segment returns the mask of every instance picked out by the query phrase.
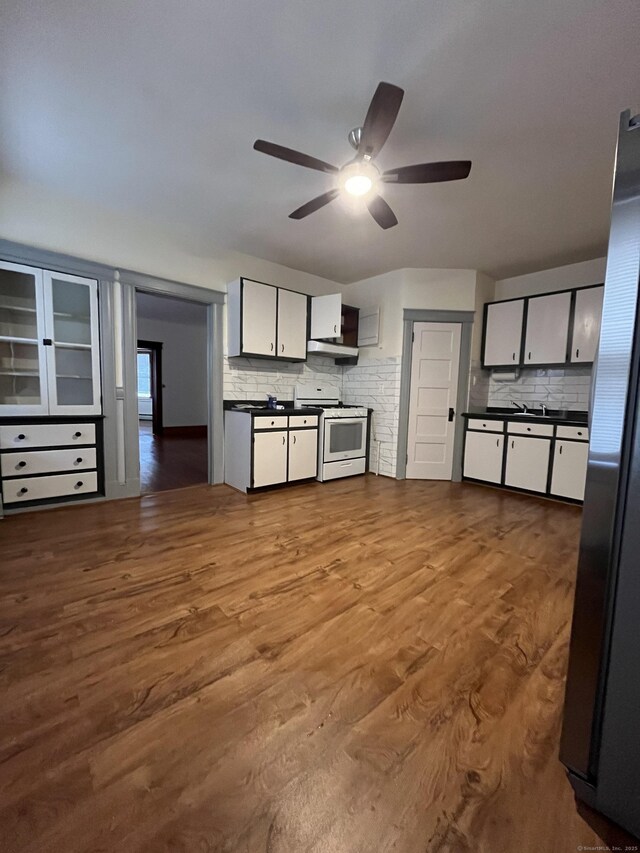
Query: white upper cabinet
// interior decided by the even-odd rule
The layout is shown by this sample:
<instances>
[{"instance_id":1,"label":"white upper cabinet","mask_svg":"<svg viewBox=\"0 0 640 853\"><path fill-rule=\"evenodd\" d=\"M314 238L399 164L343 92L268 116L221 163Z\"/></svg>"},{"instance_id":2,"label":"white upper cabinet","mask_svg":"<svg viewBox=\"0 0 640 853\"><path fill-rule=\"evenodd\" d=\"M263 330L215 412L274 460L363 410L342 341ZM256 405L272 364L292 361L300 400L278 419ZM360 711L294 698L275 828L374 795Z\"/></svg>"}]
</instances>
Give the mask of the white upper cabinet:
<instances>
[{"instance_id":1,"label":"white upper cabinet","mask_svg":"<svg viewBox=\"0 0 640 853\"><path fill-rule=\"evenodd\" d=\"M101 408L97 281L3 262L0 266L0 414L5 416L46 414L81 415L100 414Z\"/></svg>"},{"instance_id":2,"label":"white upper cabinet","mask_svg":"<svg viewBox=\"0 0 640 853\"><path fill-rule=\"evenodd\" d=\"M567 360L567 350L571 301L571 293L567 291L530 298L528 302L524 361L524 365L564 364Z\"/></svg>"},{"instance_id":3,"label":"white upper cabinet","mask_svg":"<svg viewBox=\"0 0 640 853\"><path fill-rule=\"evenodd\" d=\"M299 359L304 360L306 356L307 338L307 310L308 298L305 294L278 288L277 329L278 357L292 359Z\"/></svg>"},{"instance_id":4,"label":"white upper cabinet","mask_svg":"<svg viewBox=\"0 0 640 853\"><path fill-rule=\"evenodd\" d=\"M519 365L523 330L524 305L526 300L520 299L487 304L485 335L483 355L483 363L485 367L514 366Z\"/></svg>"},{"instance_id":5,"label":"white upper cabinet","mask_svg":"<svg viewBox=\"0 0 640 853\"><path fill-rule=\"evenodd\" d=\"M275 357L276 345L277 287L244 279L242 283L241 296L241 352L250 354L271 356ZM232 354L239 355L240 351Z\"/></svg>"},{"instance_id":6,"label":"white upper cabinet","mask_svg":"<svg viewBox=\"0 0 640 853\"><path fill-rule=\"evenodd\" d=\"M100 372L98 338L97 281L75 276L44 271L44 295L45 315L49 322L48 336L52 343L46 347L49 387L49 410L51 414L100 414Z\"/></svg>"},{"instance_id":7,"label":"white upper cabinet","mask_svg":"<svg viewBox=\"0 0 640 853\"><path fill-rule=\"evenodd\" d=\"M256 356L276 358L287 360L306 360L308 297L303 294L242 278L228 284L227 290L227 340L229 356Z\"/></svg>"},{"instance_id":8,"label":"white upper cabinet","mask_svg":"<svg viewBox=\"0 0 640 853\"><path fill-rule=\"evenodd\" d=\"M342 312L342 295L339 293L322 296L312 297L311 304L311 339L338 338L341 334Z\"/></svg>"},{"instance_id":9,"label":"white upper cabinet","mask_svg":"<svg viewBox=\"0 0 640 853\"><path fill-rule=\"evenodd\" d=\"M570 357L571 363L590 363L594 361L598 345L601 321L604 290L603 286L577 290L576 295L572 342Z\"/></svg>"}]
</instances>

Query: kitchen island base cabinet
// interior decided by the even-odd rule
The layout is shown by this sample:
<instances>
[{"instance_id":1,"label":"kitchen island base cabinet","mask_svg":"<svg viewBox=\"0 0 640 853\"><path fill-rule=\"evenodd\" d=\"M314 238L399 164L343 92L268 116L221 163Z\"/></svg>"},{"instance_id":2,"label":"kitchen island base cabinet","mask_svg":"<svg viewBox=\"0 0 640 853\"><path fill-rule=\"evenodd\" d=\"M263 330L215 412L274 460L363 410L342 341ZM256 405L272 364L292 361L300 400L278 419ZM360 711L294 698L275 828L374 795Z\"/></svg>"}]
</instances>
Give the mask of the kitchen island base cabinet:
<instances>
[{"instance_id":1,"label":"kitchen island base cabinet","mask_svg":"<svg viewBox=\"0 0 640 853\"><path fill-rule=\"evenodd\" d=\"M465 442L464 465L464 477L476 479L493 483L501 483L502 477L504 442L504 436L493 433L467 431Z\"/></svg>"},{"instance_id":2,"label":"kitchen island base cabinet","mask_svg":"<svg viewBox=\"0 0 640 853\"><path fill-rule=\"evenodd\" d=\"M288 480L292 481L316 477L318 461L318 431L314 429L289 430L288 453Z\"/></svg>"},{"instance_id":3,"label":"kitchen island base cabinet","mask_svg":"<svg viewBox=\"0 0 640 853\"><path fill-rule=\"evenodd\" d=\"M551 441L543 438L522 437L511 435L508 438L505 478L505 485L510 487L543 493L547 492L548 475Z\"/></svg>"},{"instance_id":4,"label":"kitchen island base cabinet","mask_svg":"<svg viewBox=\"0 0 640 853\"><path fill-rule=\"evenodd\" d=\"M261 487L287 481L287 430L270 432L258 432L254 433L253 458L253 487Z\"/></svg>"},{"instance_id":5,"label":"kitchen island base cabinet","mask_svg":"<svg viewBox=\"0 0 640 853\"><path fill-rule=\"evenodd\" d=\"M584 496L588 457L588 443L583 441L557 441L555 447L551 488L551 495L582 501Z\"/></svg>"}]
</instances>

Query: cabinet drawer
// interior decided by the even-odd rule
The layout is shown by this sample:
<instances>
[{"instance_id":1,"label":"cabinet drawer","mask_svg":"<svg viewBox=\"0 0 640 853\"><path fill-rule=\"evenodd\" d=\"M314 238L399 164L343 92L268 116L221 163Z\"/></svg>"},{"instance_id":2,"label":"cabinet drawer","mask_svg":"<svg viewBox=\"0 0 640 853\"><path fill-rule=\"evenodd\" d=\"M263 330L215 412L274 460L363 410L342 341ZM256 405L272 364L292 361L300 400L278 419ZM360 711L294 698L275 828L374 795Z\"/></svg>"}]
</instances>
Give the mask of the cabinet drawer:
<instances>
[{"instance_id":1,"label":"cabinet drawer","mask_svg":"<svg viewBox=\"0 0 640 853\"><path fill-rule=\"evenodd\" d=\"M318 425L318 415L297 415L289 417L289 427L292 428L313 427Z\"/></svg>"},{"instance_id":2,"label":"cabinet drawer","mask_svg":"<svg viewBox=\"0 0 640 853\"><path fill-rule=\"evenodd\" d=\"M35 450L25 453L4 453L0 459L0 467L3 477L22 477L28 474L48 474L55 471L83 471L89 468L97 468L96 457L96 451L94 447L86 447L77 450L73 448L69 450Z\"/></svg>"},{"instance_id":3,"label":"cabinet drawer","mask_svg":"<svg viewBox=\"0 0 640 853\"><path fill-rule=\"evenodd\" d=\"M288 425L288 416L256 416L253 420L253 426L254 430L273 429L287 429Z\"/></svg>"},{"instance_id":4,"label":"cabinet drawer","mask_svg":"<svg viewBox=\"0 0 640 853\"><path fill-rule=\"evenodd\" d=\"M83 472L48 476L6 480L2 483L4 504L9 504L71 495L97 492L97 472Z\"/></svg>"},{"instance_id":5,"label":"cabinet drawer","mask_svg":"<svg viewBox=\"0 0 640 853\"><path fill-rule=\"evenodd\" d=\"M508 422L507 427L508 433L532 436L553 437L554 425L547 423L544 424L517 422Z\"/></svg>"},{"instance_id":6,"label":"cabinet drawer","mask_svg":"<svg viewBox=\"0 0 640 853\"><path fill-rule=\"evenodd\" d=\"M504 420L494 420L488 419L484 420L480 418L468 418L468 429L472 430L504 433Z\"/></svg>"},{"instance_id":7,"label":"cabinet drawer","mask_svg":"<svg viewBox=\"0 0 640 853\"><path fill-rule=\"evenodd\" d=\"M3 477L25 476L53 472L92 469L97 467L95 448L74 448L61 450L42 450L20 453L3 453L0 459L0 469Z\"/></svg>"},{"instance_id":8,"label":"cabinet drawer","mask_svg":"<svg viewBox=\"0 0 640 853\"><path fill-rule=\"evenodd\" d=\"M556 437L560 439L571 439L585 442L589 440L589 432L588 427L584 426L574 427L576 426L562 426L558 425L556 432Z\"/></svg>"},{"instance_id":9,"label":"cabinet drawer","mask_svg":"<svg viewBox=\"0 0 640 853\"><path fill-rule=\"evenodd\" d=\"M76 445L89 445L95 443L95 425L91 423L54 423L50 424L38 424L6 425L0 426L0 449L12 449L59 446Z\"/></svg>"}]
</instances>

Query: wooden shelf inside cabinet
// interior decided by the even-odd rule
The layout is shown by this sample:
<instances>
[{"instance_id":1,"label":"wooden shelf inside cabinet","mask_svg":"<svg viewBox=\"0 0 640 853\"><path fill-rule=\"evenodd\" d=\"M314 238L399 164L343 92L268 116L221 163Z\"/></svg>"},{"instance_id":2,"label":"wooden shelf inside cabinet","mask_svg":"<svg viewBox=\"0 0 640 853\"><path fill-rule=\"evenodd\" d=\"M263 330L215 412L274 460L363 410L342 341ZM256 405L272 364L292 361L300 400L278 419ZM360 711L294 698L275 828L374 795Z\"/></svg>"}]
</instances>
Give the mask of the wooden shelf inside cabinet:
<instances>
[{"instance_id":1,"label":"wooden shelf inside cabinet","mask_svg":"<svg viewBox=\"0 0 640 853\"><path fill-rule=\"evenodd\" d=\"M346 346L354 347L358 346L359 308L342 304L340 343ZM357 364L358 356L348 356L350 357L338 358L335 361L336 365L353 365Z\"/></svg>"}]
</instances>

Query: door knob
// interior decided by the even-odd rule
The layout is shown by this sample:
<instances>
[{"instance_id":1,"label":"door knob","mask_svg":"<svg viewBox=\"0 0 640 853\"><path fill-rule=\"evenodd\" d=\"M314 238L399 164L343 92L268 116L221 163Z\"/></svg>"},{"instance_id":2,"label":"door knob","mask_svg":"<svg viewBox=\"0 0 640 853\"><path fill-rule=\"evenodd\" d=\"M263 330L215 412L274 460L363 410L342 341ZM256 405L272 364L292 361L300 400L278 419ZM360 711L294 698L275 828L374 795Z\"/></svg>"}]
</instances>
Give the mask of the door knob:
<instances>
[{"instance_id":1,"label":"door knob","mask_svg":"<svg viewBox=\"0 0 640 853\"><path fill-rule=\"evenodd\" d=\"M449 408L448 413L448 422L452 422L454 418L455 412L453 408Z\"/></svg>"}]
</instances>

